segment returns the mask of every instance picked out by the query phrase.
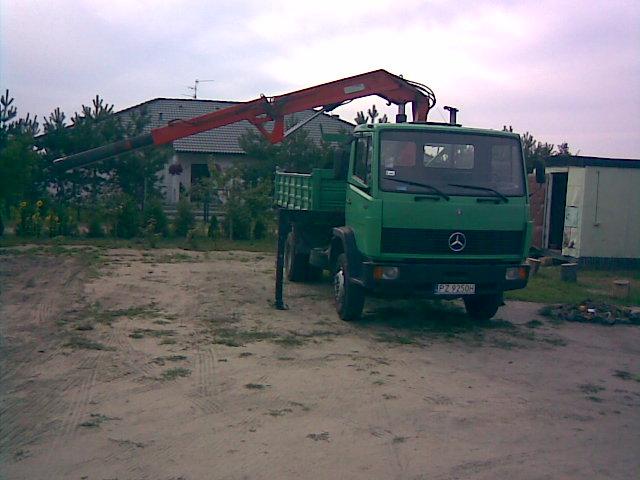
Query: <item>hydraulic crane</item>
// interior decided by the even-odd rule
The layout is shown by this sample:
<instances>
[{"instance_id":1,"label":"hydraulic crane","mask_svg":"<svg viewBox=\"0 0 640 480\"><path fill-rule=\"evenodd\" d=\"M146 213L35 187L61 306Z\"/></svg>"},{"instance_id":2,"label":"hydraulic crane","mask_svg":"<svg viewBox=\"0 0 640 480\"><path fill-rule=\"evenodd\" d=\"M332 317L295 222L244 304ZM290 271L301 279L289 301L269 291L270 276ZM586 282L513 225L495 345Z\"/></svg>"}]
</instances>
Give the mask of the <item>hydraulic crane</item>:
<instances>
[{"instance_id":1,"label":"hydraulic crane","mask_svg":"<svg viewBox=\"0 0 640 480\"><path fill-rule=\"evenodd\" d=\"M406 121L405 104L411 103L414 122L425 122L430 109L435 105L435 95L429 88L416 82L409 81L381 69L273 97L264 96L207 114L186 120L176 120L163 127L157 128L148 133L55 160L54 164L67 169L79 167L135 149L153 145L163 145L188 136L245 120L250 122L272 143L281 142L285 136L285 115L316 108L322 111L329 111L354 99L375 95L399 106L398 122ZM264 125L268 122L274 122L270 132Z\"/></svg>"}]
</instances>

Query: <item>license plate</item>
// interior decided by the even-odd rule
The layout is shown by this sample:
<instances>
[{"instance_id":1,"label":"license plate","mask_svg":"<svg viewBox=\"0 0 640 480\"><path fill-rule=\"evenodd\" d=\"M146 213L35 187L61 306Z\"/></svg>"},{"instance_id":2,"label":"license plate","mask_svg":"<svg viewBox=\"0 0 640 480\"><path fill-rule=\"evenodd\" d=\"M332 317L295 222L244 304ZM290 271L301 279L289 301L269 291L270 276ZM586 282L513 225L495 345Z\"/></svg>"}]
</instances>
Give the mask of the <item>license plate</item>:
<instances>
[{"instance_id":1,"label":"license plate","mask_svg":"<svg viewBox=\"0 0 640 480\"><path fill-rule=\"evenodd\" d=\"M476 285L473 284L444 283L446 284L436 284L435 290L435 294L440 295L468 295L475 294L475 289Z\"/></svg>"}]
</instances>

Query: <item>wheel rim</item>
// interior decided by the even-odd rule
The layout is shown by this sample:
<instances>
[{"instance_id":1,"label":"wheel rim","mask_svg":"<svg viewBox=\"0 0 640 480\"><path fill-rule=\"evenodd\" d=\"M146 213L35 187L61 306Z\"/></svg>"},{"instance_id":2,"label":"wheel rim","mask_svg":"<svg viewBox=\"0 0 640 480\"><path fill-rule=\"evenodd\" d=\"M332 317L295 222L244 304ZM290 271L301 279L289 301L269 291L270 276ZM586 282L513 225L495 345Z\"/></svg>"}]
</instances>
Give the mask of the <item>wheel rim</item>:
<instances>
[{"instance_id":1,"label":"wheel rim","mask_svg":"<svg viewBox=\"0 0 640 480\"><path fill-rule=\"evenodd\" d=\"M334 295L335 301L340 305L344 296L344 273L342 269L343 268L339 268L334 276Z\"/></svg>"}]
</instances>

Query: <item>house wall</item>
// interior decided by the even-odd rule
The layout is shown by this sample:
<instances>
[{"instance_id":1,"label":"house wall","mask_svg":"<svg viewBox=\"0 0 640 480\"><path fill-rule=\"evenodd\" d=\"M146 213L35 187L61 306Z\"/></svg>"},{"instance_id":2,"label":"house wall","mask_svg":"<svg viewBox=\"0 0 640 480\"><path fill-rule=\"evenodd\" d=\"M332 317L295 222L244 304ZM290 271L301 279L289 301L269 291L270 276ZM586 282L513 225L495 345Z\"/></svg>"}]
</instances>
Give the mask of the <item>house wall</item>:
<instances>
[{"instance_id":1,"label":"house wall","mask_svg":"<svg viewBox=\"0 0 640 480\"><path fill-rule=\"evenodd\" d=\"M604 257L618 259L640 259L640 169L584 167L585 185L581 220L580 257Z\"/></svg>"},{"instance_id":2,"label":"house wall","mask_svg":"<svg viewBox=\"0 0 640 480\"><path fill-rule=\"evenodd\" d=\"M193 164L206 164L212 160L224 170L236 163L240 160L245 161L251 161L246 155L219 154L180 152L175 152L172 158L163 171L161 182L164 187L165 203L174 204L178 202L180 198L180 191L187 191L191 186L191 168ZM173 175L169 174L169 166L173 163L178 163L182 166L183 170L180 175Z\"/></svg>"}]
</instances>

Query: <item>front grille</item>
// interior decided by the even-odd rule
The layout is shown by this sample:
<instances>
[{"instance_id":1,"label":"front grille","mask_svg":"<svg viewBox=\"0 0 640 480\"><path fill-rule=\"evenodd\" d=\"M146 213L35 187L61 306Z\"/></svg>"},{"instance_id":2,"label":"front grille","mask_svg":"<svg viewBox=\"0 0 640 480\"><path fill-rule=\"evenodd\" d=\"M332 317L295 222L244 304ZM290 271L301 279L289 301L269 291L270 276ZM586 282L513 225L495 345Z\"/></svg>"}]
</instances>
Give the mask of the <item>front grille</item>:
<instances>
[{"instance_id":1,"label":"front grille","mask_svg":"<svg viewBox=\"0 0 640 480\"><path fill-rule=\"evenodd\" d=\"M382 253L426 254L490 255L509 255L522 253L523 239L523 231L448 230L391 228L382 228ZM462 232L466 238L466 244L464 249L458 252L452 251L449 246L449 237L456 232Z\"/></svg>"}]
</instances>

